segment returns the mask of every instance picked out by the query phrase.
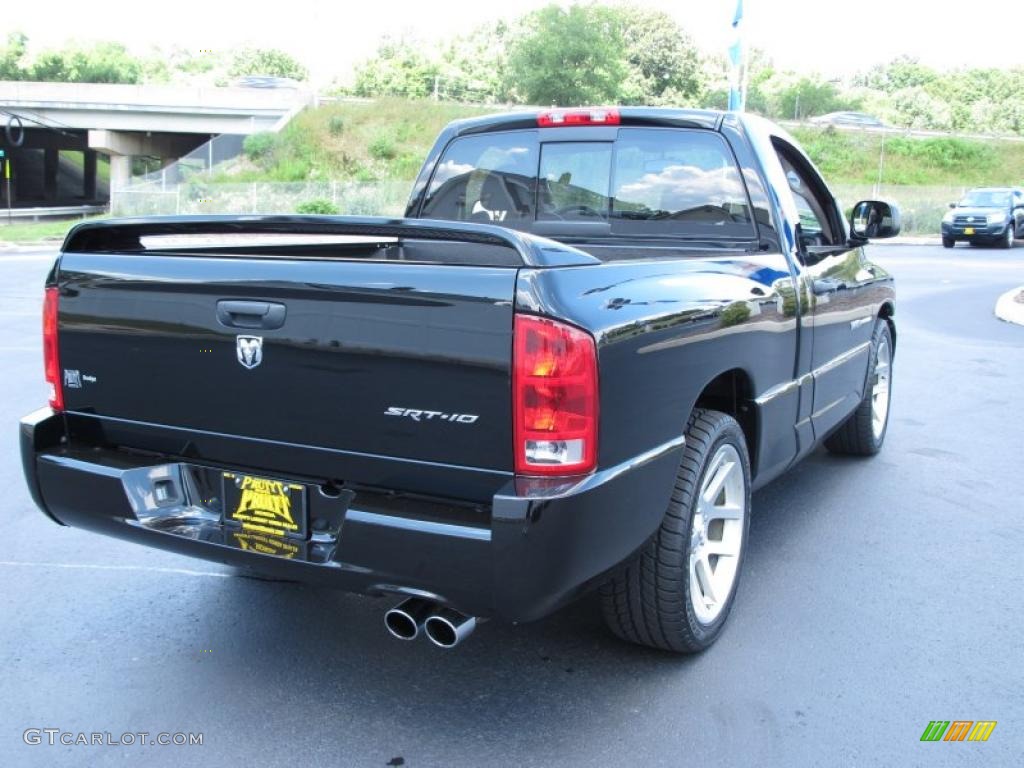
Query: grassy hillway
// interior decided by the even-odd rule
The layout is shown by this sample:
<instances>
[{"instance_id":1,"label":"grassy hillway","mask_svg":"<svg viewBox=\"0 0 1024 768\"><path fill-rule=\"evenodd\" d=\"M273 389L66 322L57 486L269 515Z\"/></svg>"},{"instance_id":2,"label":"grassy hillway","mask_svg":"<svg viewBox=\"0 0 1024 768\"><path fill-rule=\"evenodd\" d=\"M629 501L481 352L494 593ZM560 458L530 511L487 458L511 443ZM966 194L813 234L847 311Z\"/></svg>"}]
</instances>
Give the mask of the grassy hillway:
<instances>
[{"instance_id":1,"label":"grassy hillway","mask_svg":"<svg viewBox=\"0 0 1024 768\"><path fill-rule=\"evenodd\" d=\"M338 103L303 112L279 136L263 135L248 139L246 160L220 176L224 181L387 180L412 180L439 130L452 119L483 114L494 109L424 100L381 99L370 103ZM1024 142L969 139L950 137L919 138L801 127L792 131L833 185L872 184L878 180L880 158L884 144L882 185L948 186L1007 185L1024 183Z\"/></svg>"},{"instance_id":2,"label":"grassy hillway","mask_svg":"<svg viewBox=\"0 0 1024 768\"><path fill-rule=\"evenodd\" d=\"M16 219L10 224L6 224L6 217L0 211L0 242L9 242L13 243L41 241L45 240L59 243L71 227L79 222L80 219L36 222L20 222Z\"/></svg>"},{"instance_id":3,"label":"grassy hillway","mask_svg":"<svg viewBox=\"0 0 1024 768\"><path fill-rule=\"evenodd\" d=\"M368 102L341 102L307 110L300 114L279 134L259 134L249 137L245 144L245 157L227 167L214 180L229 182L262 181L290 182L307 181L354 181L413 180L437 135L446 124L455 119L484 114L493 110L462 104L437 103L432 101L386 98Z\"/></svg>"}]
</instances>

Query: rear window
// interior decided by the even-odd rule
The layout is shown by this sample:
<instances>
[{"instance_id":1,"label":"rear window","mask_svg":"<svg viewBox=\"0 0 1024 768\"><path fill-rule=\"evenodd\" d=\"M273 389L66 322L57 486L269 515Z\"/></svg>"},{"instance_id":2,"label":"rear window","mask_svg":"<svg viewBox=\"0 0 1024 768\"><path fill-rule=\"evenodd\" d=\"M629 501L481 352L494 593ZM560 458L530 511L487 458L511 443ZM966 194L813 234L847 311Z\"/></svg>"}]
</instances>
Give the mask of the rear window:
<instances>
[{"instance_id":1,"label":"rear window","mask_svg":"<svg viewBox=\"0 0 1024 768\"><path fill-rule=\"evenodd\" d=\"M421 216L429 218L485 222L529 230L534 221L605 222L612 234L739 238L753 238L754 228L745 187L730 151L720 134L698 130L651 128L621 128L613 141L546 141L540 144L538 131L518 131L462 137L452 142L443 154L429 186Z\"/></svg>"},{"instance_id":2,"label":"rear window","mask_svg":"<svg viewBox=\"0 0 1024 768\"><path fill-rule=\"evenodd\" d=\"M421 215L423 218L503 224L522 229L534 219L537 164L537 131L518 131L465 137L456 140L448 146L433 175Z\"/></svg>"},{"instance_id":3,"label":"rear window","mask_svg":"<svg viewBox=\"0 0 1024 768\"><path fill-rule=\"evenodd\" d=\"M537 208L537 219L542 220L600 220L608 218L609 196L613 142L573 142L569 143L546 143L542 145Z\"/></svg>"}]
</instances>

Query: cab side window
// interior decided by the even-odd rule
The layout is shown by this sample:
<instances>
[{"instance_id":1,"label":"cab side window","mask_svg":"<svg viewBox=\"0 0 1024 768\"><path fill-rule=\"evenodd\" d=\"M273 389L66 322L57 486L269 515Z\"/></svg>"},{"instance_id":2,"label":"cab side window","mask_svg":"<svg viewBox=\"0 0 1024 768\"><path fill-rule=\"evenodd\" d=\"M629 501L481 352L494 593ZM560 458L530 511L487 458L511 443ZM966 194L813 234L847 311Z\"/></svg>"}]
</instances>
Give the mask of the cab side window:
<instances>
[{"instance_id":1,"label":"cab side window","mask_svg":"<svg viewBox=\"0 0 1024 768\"><path fill-rule=\"evenodd\" d=\"M788 185L799 214L800 238L804 247L840 245L845 235L836 214L836 207L823 182L802 159L797 152L781 141L773 140L776 151L786 177Z\"/></svg>"}]
</instances>

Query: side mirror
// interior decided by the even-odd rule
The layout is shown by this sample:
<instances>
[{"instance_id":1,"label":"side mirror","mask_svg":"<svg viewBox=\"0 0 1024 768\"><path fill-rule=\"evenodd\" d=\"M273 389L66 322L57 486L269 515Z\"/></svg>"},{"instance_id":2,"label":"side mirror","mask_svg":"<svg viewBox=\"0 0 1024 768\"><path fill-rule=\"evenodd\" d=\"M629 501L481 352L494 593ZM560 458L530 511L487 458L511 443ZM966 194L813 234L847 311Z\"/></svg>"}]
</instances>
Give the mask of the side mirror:
<instances>
[{"instance_id":1,"label":"side mirror","mask_svg":"<svg viewBox=\"0 0 1024 768\"><path fill-rule=\"evenodd\" d=\"M859 238L881 239L894 237L899 234L901 227L901 216L898 206L894 203L875 200L866 200L857 203L852 210L850 219L851 231L853 235Z\"/></svg>"},{"instance_id":2,"label":"side mirror","mask_svg":"<svg viewBox=\"0 0 1024 768\"><path fill-rule=\"evenodd\" d=\"M957 206L958 205L954 202L950 202L948 207L951 209L955 209Z\"/></svg>"}]
</instances>

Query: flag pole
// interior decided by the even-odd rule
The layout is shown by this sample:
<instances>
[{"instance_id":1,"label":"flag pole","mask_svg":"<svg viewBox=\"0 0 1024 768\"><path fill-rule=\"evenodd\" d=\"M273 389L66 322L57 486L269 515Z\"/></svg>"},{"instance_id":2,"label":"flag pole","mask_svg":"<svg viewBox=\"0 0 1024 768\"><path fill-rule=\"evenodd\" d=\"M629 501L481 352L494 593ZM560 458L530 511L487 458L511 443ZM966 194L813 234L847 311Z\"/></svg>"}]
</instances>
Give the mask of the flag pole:
<instances>
[{"instance_id":1,"label":"flag pole","mask_svg":"<svg viewBox=\"0 0 1024 768\"><path fill-rule=\"evenodd\" d=\"M730 64L730 84L728 106L729 111L743 111L745 107L747 83L746 68L746 54L742 23L744 14L743 0L736 0L736 6L731 24L734 32L734 39L728 51Z\"/></svg>"}]
</instances>

